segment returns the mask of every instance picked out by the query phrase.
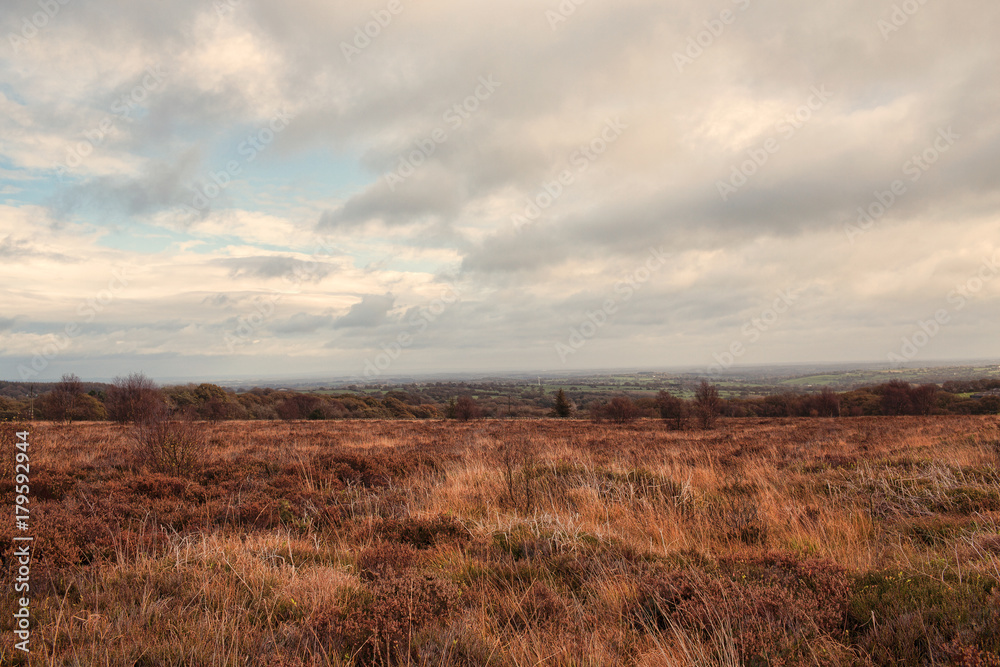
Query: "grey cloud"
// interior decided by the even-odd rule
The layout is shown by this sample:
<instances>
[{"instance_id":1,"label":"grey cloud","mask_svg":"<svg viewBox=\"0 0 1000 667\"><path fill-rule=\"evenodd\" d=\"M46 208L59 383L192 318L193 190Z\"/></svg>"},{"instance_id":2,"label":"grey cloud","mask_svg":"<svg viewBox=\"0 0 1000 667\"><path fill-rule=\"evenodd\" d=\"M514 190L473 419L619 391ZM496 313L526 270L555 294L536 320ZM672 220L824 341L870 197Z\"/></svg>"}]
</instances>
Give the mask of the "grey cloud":
<instances>
[{"instance_id":1,"label":"grey cloud","mask_svg":"<svg viewBox=\"0 0 1000 667\"><path fill-rule=\"evenodd\" d=\"M360 225L378 219L389 225L406 224L419 221L426 216L454 216L461 208L462 195L459 183L449 179L447 174L429 174L422 171L392 192L384 180L380 180L364 192L351 198L338 210L325 211L319 218L318 229L333 229Z\"/></svg>"},{"instance_id":2,"label":"grey cloud","mask_svg":"<svg viewBox=\"0 0 1000 667\"><path fill-rule=\"evenodd\" d=\"M174 162L155 162L142 174L136 177L106 176L93 178L76 185L70 185L57 192L51 203L58 215L65 216L83 209L94 209L100 212L128 216L141 216L177 206L188 206L194 209L194 191L187 187L194 181L200 162L200 155L196 148L187 151Z\"/></svg>"},{"instance_id":3,"label":"grey cloud","mask_svg":"<svg viewBox=\"0 0 1000 667\"><path fill-rule=\"evenodd\" d=\"M331 264L317 261L305 261L285 256L262 256L258 257L230 258L214 260L214 264L225 267L229 270L229 277L236 279L266 279L285 278L294 282L320 282L335 271L337 267Z\"/></svg>"},{"instance_id":4,"label":"grey cloud","mask_svg":"<svg viewBox=\"0 0 1000 667\"><path fill-rule=\"evenodd\" d=\"M320 329L328 328L332 326L335 319L327 315L314 315L304 312L300 312L288 318L281 320L269 325L269 329L279 334L294 334L313 333Z\"/></svg>"},{"instance_id":5,"label":"grey cloud","mask_svg":"<svg viewBox=\"0 0 1000 667\"><path fill-rule=\"evenodd\" d=\"M334 326L338 328L370 328L375 327L387 321L388 312L392 309L395 298L390 292L384 295L365 295L359 303L353 305L348 313L336 319Z\"/></svg>"}]
</instances>

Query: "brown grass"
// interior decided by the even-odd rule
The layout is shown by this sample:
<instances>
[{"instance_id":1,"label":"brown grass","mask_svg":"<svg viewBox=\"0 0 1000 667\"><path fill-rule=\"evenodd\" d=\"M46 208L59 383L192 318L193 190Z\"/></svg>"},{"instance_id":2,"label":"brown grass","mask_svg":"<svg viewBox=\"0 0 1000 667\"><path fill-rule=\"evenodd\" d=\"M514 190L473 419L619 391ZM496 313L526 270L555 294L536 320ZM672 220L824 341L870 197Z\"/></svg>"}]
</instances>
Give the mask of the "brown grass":
<instances>
[{"instance_id":1,"label":"brown grass","mask_svg":"<svg viewBox=\"0 0 1000 667\"><path fill-rule=\"evenodd\" d=\"M997 467L998 421L986 417L724 420L713 431L672 431L656 420L621 426L580 421L479 422L199 422L202 450L176 467L151 461L125 428L102 423L31 424L32 533L37 536L32 573L35 665L699 665L1000 664L1000 474ZM10 521L0 522L5 610L13 607ZM2 664L19 664L12 650L10 614L0 620ZM12 455L0 463L5 498L13 497ZM10 453L13 426L3 425L4 450Z\"/></svg>"}]
</instances>

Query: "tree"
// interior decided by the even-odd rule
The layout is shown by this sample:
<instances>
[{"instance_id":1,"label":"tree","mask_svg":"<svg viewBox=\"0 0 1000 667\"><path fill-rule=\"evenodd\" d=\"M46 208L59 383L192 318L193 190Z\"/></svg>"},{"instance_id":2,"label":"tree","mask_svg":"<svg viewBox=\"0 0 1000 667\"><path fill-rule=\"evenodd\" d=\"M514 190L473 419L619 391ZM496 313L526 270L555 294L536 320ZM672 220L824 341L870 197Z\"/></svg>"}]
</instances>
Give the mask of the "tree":
<instances>
[{"instance_id":1,"label":"tree","mask_svg":"<svg viewBox=\"0 0 1000 667\"><path fill-rule=\"evenodd\" d=\"M687 406L684 400L672 395L665 390L661 390L658 394L656 400L657 408L662 419L672 422L673 428L681 431L684 427L684 422L686 418L687 410Z\"/></svg>"},{"instance_id":2,"label":"tree","mask_svg":"<svg viewBox=\"0 0 1000 667\"><path fill-rule=\"evenodd\" d=\"M926 384L910 389L910 402L915 413L919 415L931 415L937 405L938 386L932 384Z\"/></svg>"},{"instance_id":3,"label":"tree","mask_svg":"<svg viewBox=\"0 0 1000 667\"><path fill-rule=\"evenodd\" d=\"M695 407L700 422L703 429L710 429L721 411L722 402L717 388L706 380L703 379L695 393Z\"/></svg>"},{"instance_id":4,"label":"tree","mask_svg":"<svg viewBox=\"0 0 1000 667\"><path fill-rule=\"evenodd\" d=\"M479 405L471 396L463 395L458 398L454 405L453 413L453 417L461 421L467 421L481 417L481 411Z\"/></svg>"},{"instance_id":5,"label":"tree","mask_svg":"<svg viewBox=\"0 0 1000 667\"><path fill-rule=\"evenodd\" d=\"M120 423L142 424L162 420L166 412L165 400L162 393L153 381L140 372L134 372L124 377L116 377L107 394L106 406L109 418Z\"/></svg>"},{"instance_id":6,"label":"tree","mask_svg":"<svg viewBox=\"0 0 1000 667\"><path fill-rule=\"evenodd\" d=\"M553 411L556 417L563 418L567 418L571 415L573 408L572 404L566 396L564 391L561 387L556 394Z\"/></svg>"},{"instance_id":7,"label":"tree","mask_svg":"<svg viewBox=\"0 0 1000 667\"><path fill-rule=\"evenodd\" d=\"M46 403L46 411L50 419L58 421L64 421L73 419L72 411L77 397L84 394L83 385L79 377L74 374L64 374L48 396Z\"/></svg>"},{"instance_id":8,"label":"tree","mask_svg":"<svg viewBox=\"0 0 1000 667\"><path fill-rule=\"evenodd\" d=\"M819 396L815 399L815 404L818 415L824 417L834 417L840 415L840 400L836 393L829 387L824 387Z\"/></svg>"},{"instance_id":9,"label":"tree","mask_svg":"<svg viewBox=\"0 0 1000 667\"><path fill-rule=\"evenodd\" d=\"M893 380L879 388L882 394L881 405L881 411L883 415L907 415L913 413L913 405L911 399L911 392L909 383L899 380Z\"/></svg>"},{"instance_id":10,"label":"tree","mask_svg":"<svg viewBox=\"0 0 1000 667\"><path fill-rule=\"evenodd\" d=\"M637 416L637 410L631 399L625 396L620 396L612 399L603 409L604 415L611 421L618 424L623 424L631 422L635 420Z\"/></svg>"},{"instance_id":11,"label":"tree","mask_svg":"<svg viewBox=\"0 0 1000 667\"><path fill-rule=\"evenodd\" d=\"M296 420L316 417L309 417L315 410L322 410L323 404L322 400L316 396L294 392L287 393L284 399L276 404L276 410L280 418L284 420Z\"/></svg>"}]
</instances>

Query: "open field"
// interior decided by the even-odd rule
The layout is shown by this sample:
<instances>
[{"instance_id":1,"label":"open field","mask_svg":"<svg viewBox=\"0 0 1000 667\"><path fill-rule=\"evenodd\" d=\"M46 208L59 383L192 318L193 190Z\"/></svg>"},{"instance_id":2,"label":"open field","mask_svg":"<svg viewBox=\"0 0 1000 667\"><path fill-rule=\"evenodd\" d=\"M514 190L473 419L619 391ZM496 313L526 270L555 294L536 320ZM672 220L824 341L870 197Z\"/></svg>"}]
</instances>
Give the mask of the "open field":
<instances>
[{"instance_id":1,"label":"open field","mask_svg":"<svg viewBox=\"0 0 1000 667\"><path fill-rule=\"evenodd\" d=\"M36 538L31 575L34 663L40 665L832 665L1000 665L1000 420L993 416L724 420L712 431L671 431L660 421L642 420L626 427L580 421L350 421L197 423L197 458L180 461L169 474L155 471L127 427L103 423L30 423L32 533ZM5 609L13 608L12 519L1 522ZM13 425L4 424L3 497L13 498ZM1 621L3 664L16 664L10 614Z\"/></svg>"}]
</instances>

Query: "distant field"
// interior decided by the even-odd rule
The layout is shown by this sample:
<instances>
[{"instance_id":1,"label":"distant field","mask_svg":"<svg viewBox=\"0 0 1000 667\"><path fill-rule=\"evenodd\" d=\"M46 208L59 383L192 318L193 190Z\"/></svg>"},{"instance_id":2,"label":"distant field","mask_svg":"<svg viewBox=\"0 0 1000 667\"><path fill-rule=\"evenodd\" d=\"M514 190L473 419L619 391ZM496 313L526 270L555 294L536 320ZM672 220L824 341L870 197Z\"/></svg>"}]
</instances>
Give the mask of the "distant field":
<instances>
[{"instance_id":1,"label":"distant field","mask_svg":"<svg viewBox=\"0 0 1000 667\"><path fill-rule=\"evenodd\" d=\"M32 530L37 539L31 576L36 665L647 665L992 665L1000 649L1000 424L996 417L725 420L713 431L670 431L658 420L623 427L580 421L445 421L229 422L197 424L195 456L169 473L151 471L147 452L133 442L129 429L104 423L30 423ZM1 522L5 604L12 608L12 521ZM1 620L3 664L16 664L10 615ZM13 456L6 455L0 477L6 498L13 497ZM4 424L5 452L11 452L14 425Z\"/></svg>"},{"instance_id":2,"label":"distant field","mask_svg":"<svg viewBox=\"0 0 1000 667\"><path fill-rule=\"evenodd\" d=\"M865 370L813 375L782 380L779 384L798 387L816 387L829 386L841 389L875 385L893 380L899 380L915 383L939 383L950 380L992 379L1000 377L1000 366L992 365L988 366L950 367L918 369Z\"/></svg>"}]
</instances>

